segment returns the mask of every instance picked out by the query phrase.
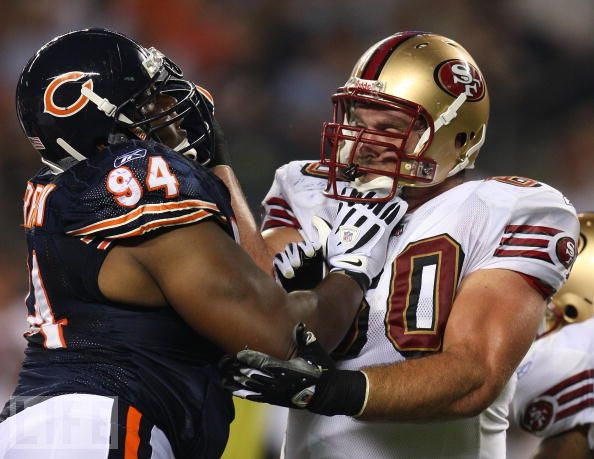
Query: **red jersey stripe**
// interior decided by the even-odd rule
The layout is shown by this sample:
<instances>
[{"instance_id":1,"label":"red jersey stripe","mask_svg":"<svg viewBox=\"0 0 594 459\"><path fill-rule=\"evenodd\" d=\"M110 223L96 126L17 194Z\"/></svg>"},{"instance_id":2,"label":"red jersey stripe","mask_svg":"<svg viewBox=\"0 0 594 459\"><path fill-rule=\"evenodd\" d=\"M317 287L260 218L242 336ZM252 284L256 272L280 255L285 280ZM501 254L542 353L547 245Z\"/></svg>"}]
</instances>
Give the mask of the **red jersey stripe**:
<instances>
[{"instance_id":1,"label":"red jersey stripe","mask_svg":"<svg viewBox=\"0 0 594 459\"><path fill-rule=\"evenodd\" d=\"M594 406L594 399L588 398L579 403L558 412L555 417L555 422L556 422L572 415L587 408Z\"/></svg>"},{"instance_id":2,"label":"red jersey stripe","mask_svg":"<svg viewBox=\"0 0 594 459\"><path fill-rule=\"evenodd\" d=\"M500 249L496 249L494 255L500 257L511 257L528 258L539 259L551 263L553 263L550 257L547 253L534 250L509 250L498 248Z\"/></svg>"},{"instance_id":3,"label":"red jersey stripe","mask_svg":"<svg viewBox=\"0 0 594 459\"><path fill-rule=\"evenodd\" d=\"M288 210L292 209L291 208L289 204L284 199L276 197L272 197L265 202L266 205L273 206L279 206Z\"/></svg>"},{"instance_id":4,"label":"red jersey stripe","mask_svg":"<svg viewBox=\"0 0 594 459\"><path fill-rule=\"evenodd\" d=\"M553 396L570 386L578 383L590 378L594 378L594 369L588 369L574 375L564 380L552 387L542 394L546 396Z\"/></svg>"},{"instance_id":5,"label":"red jersey stripe","mask_svg":"<svg viewBox=\"0 0 594 459\"><path fill-rule=\"evenodd\" d=\"M559 405L568 403L589 393L593 393L594 385L592 384L587 384L563 395L558 398Z\"/></svg>"},{"instance_id":6,"label":"red jersey stripe","mask_svg":"<svg viewBox=\"0 0 594 459\"><path fill-rule=\"evenodd\" d=\"M542 226L522 225L508 225L505 229L505 233L516 233L533 234L537 234L553 236L562 232L559 229Z\"/></svg>"},{"instance_id":7,"label":"red jersey stripe","mask_svg":"<svg viewBox=\"0 0 594 459\"><path fill-rule=\"evenodd\" d=\"M510 237L502 238L500 243L501 245L518 246L527 246L540 247L544 248L548 247L549 241L546 239L526 238Z\"/></svg>"}]
</instances>

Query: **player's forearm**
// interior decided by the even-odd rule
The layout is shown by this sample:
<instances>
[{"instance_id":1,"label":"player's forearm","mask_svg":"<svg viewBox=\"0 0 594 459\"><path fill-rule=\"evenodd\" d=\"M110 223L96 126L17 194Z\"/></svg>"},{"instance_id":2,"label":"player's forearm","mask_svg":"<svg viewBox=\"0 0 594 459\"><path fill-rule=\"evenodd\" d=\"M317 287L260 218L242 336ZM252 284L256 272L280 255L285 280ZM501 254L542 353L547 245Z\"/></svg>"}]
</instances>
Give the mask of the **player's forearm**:
<instances>
[{"instance_id":1,"label":"player's forearm","mask_svg":"<svg viewBox=\"0 0 594 459\"><path fill-rule=\"evenodd\" d=\"M590 450L588 442L587 433L589 425L581 425L572 430L544 439L532 459L563 459L567 458L578 459L586 459L594 457L594 451Z\"/></svg>"},{"instance_id":2,"label":"player's forearm","mask_svg":"<svg viewBox=\"0 0 594 459\"><path fill-rule=\"evenodd\" d=\"M324 348L329 351L334 350L343 338L353 321L363 298L363 292L357 282L347 275L336 273L331 273L312 291L298 291L291 293L289 297L295 305L301 305L293 311L299 311L300 316L294 315L295 322L303 322L313 331Z\"/></svg>"},{"instance_id":3,"label":"player's forearm","mask_svg":"<svg viewBox=\"0 0 594 459\"><path fill-rule=\"evenodd\" d=\"M489 377L487 370L478 359L462 359L454 353L444 352L419 359L411 359L398 364L364 369L369 381L369 398L361 419L368 420L417 421L462 418L476 415L491 404L500 389L495 387Z\"/></svg>"},{"instance_id":4,"label":"player's forearm","mask_svg":"<svg viewBox=\"0 0 594 459\"><path fill-rule=\"evenodd\" d=\"M242 247L250 256L257 266L268 274L272 274L272 259L274 255L270 250L260 234L258 226L253 216L242 190L239 182L232 168L226 165L221 165L213 168L213 172L226 184L231 196L231 202L240 236L240 243Z\"/></svg>"}]
</instances>

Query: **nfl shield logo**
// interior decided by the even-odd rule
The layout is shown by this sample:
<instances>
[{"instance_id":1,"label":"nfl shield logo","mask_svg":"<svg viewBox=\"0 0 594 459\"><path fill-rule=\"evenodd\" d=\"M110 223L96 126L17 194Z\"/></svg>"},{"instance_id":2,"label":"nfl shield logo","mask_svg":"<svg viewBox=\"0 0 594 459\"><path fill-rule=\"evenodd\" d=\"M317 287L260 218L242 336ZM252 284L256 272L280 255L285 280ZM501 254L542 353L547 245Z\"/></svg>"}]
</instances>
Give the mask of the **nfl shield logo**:
<instances>
[{"instance_id":1,"label":"nfl shield logo","mask_svg":"<svg viewBox=\"0 0 594 459\"><path fill-rule=\"evenodd\" d=\"M339 238L342 243L347 245L352 244L357 240L358 234L358 228L346 226L341 226L339 232Z\"/></svg>"}]
</instances>

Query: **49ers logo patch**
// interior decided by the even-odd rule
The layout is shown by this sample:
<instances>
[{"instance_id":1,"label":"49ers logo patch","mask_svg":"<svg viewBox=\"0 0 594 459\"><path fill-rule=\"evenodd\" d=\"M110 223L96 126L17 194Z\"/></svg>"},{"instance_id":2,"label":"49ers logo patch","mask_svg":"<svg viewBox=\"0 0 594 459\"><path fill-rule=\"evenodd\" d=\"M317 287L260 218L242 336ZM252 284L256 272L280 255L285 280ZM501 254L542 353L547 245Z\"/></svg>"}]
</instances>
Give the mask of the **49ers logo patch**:
<instances>
[{"instance_id":1,"label":"49ers logo patch","mask_svg":"<svg viewBox=\"0 0 594 459\"><path fill-rule=\"evenodd\" d=\"M556 244L556 253L557 257L564 267L568 269L572 266L577 256L576 247L575 241L570 237L565 236L558 240Z\"/></svg>"},{"instance_id":2,"label":"49ers logo patch","mask_svg":"<svg viewBox=\"0 0 594 459\"><path fill-rule=\"evenodd\" d=\"M49 84L44 93L44 113L48 113L56 117L68 117L74 115L84 108L89 101L87 97L79 93L78 97L68 105L64 106L59 105L56 101L56 93L67 83L75 82L83 78L86 74L80 71L72 71L60 75L54 78L52 82ZM93 82L90 78L81 85L91 90L93 89Z\"/></svg>"},{"instance_id":3,"label":"49ers logo patch","mask_svg":"<svg viewBox=\"0 0 594 459\"><path fill-rule=\"evenodd\" d=\"M460 94L465 93L468 101L472 102L481 100L484 96L486 87L482 76L478 69L468 62L456 59L442 62L435 70L434 77L439 86L445 91L454 97L458 97Z\"/></svg>"},{"instance_id":4,"label":"49ers logo patch","mask_svg":"<svg viewBox=\"0 0 594 459\"><path fill-rule=\"evenodd\" d=\"M527 432L538 432L543 430L550 424L554 417L556 409L556 402L554 398L550 397L542 397L534 401L527 406L524 412L524 415L521 420L521 425Z\"/></svg>"}]
</instances>

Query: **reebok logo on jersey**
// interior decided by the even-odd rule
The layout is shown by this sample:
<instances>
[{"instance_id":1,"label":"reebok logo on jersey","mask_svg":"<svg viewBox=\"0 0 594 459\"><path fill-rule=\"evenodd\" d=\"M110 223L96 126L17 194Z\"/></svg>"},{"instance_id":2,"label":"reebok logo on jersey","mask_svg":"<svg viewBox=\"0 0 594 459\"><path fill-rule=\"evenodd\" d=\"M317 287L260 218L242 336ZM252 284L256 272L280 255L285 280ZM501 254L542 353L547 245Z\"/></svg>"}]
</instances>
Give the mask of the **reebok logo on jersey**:
<instances>
[{"instance_id":1,"label":"reebok logo on jersey","mask_svg":"<svg viewBox=\"0 0 594 459\"><path fill-rule=\"evenodd\" d=\"M142 158L146 157L147 149L137 149L119 156L115 158L114 163L114 167L117 168L131 161Z\"/></svg>"}]
</instances>

